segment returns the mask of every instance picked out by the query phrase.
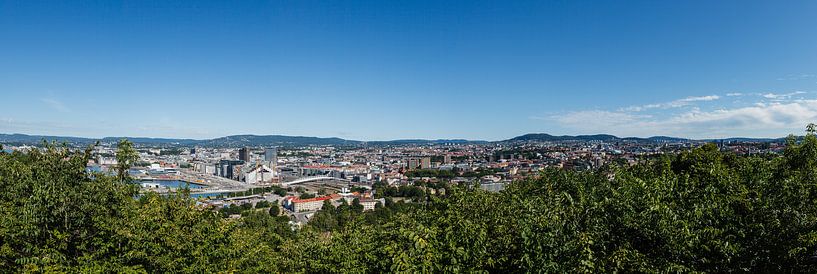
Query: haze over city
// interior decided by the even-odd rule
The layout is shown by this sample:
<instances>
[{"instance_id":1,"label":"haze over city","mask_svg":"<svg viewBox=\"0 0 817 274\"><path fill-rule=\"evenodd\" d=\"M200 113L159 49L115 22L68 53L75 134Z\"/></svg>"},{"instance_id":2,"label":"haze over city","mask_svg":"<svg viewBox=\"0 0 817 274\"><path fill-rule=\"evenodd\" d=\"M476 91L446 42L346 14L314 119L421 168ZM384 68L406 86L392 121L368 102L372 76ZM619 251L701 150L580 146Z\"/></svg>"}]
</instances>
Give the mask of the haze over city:
<instances>
[{"instance_id":1,"label":"haze over city","mask_svg":"<svg viewBox=\"0 0 817 274\"><path fill-rule=\"evenodd\" d=\"M642 137L660 135L694 138L751 137L778 137L801 132L803 125L817 118L817 23L815 1L797 1L783 7L767 1L640 1L626 5L617 2L477 1L360 1L339 3L242 1L238 2L197 1L191 6L159 0L136 3L107 1L76 4L47 1L0 1L0 94L0 132L90 137L123 136L210 138L236 134L272 134L335 137L357 140L464 138L478 140L502 140L527 133L573 134L610 134Z\"/></svg>"}]
</instances>

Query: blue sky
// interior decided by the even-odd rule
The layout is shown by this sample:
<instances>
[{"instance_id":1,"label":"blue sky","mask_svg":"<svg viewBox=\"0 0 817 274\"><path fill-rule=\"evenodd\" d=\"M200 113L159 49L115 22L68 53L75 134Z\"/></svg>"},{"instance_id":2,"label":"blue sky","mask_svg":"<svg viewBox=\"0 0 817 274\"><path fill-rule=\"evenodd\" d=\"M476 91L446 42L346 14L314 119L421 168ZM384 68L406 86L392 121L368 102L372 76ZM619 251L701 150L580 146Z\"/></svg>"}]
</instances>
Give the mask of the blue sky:
<instances>
[{"instance_id":1,"label":"blue sky","mask_svg":"<svg viewBox=\"0 0 817 274\"><path fill-rule=\"evenodd\" d=\"M624 136L667 135L698 138L735 136L774 137L803 132L806 123L817 120L817 1L293 1L0 1L0 132L98 137L129 136L207 138L235 134L269 134L331 136L362 140L413 138L457 138L499 140L526 133L577 134L609 133Z\"/></svg>"}]
</instances>

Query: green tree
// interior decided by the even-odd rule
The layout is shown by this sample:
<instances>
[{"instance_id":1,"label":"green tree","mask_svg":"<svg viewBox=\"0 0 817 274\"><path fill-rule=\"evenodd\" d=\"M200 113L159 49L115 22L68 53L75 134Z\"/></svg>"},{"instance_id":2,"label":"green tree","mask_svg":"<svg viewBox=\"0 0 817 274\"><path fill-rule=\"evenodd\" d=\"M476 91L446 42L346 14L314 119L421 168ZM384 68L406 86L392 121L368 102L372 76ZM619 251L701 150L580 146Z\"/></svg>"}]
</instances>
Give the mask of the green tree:
<instances>
[{"instance_id":1,"label":"green tree","mask_svg":"<svg viewBox=\"0 0 817 274\"><path fill-rule=\"evenodd\" d=\"M265 200L260 200L262 201L257 202L255 206L255 208L269 208L271 205L269 201Z\"/></svg>"},{"instance_id":2,"label":"green tree","mask_svg":"<svg viewBox=\"0 0 817 274\"><path fill-rule=\"evenodd\" d=\"M351 205L351 209L355 212L360 213L362 213L364 208L362 204L361 203L359 198L354 198Z\"/></svg>"},{"instance_id":3,"label":"green tree","mask_svg":"<svg viewBox=\"0 0 817 274\"><path fill-rule=\"evenodd\" d=\"M119 140L117 147L116 157L117 161L117 169L118 178L122 181L127 181L130 177L128 171L132 164L136 163L139 158L138 152L133 148L133 143L126 139Z\"/></svg>"},{"instance_id":4,"label":"green tree","mask_svg":"<svg viewBox=\"0 0 817 274\"><path fill-rule=\"evenodd\" d=\"M121 244L128 241L122 237L120 227L126 226L133 211L131 204L136 193L135 187L101 174L90 176L85 170L85 165L91 157L91 148L81 151L73 151L65 147L57 147L52 144L46 144L43 150L31 150L26 153L0 154L0 223L0 269L26 269L34 271L66 271L67 267L76 266L80 260L97 260L115 265L123 263L115 258Z\"/></svg>"},{"instance_id":5,"label":"green tree","mask_svg":"<svg viewBox=\"0 0 817 274\"><path fill-rule=\"evenodd\" d=\"M273 203L272 203L268 212L270 216L279 216L280 214L280 209L277 202Z\"/></svg>"},{"instance_id":6,"label":"green tree","mask_svg":"<svg viewBox=\"0 0 817 274\"><path fill-rule=\"evenodd\" d=\"M333 212L337 209L335 207L330 200L326 199L328 200L324 200L323 203L321 210L324 211Z\"/></svg>"}]
</instances>

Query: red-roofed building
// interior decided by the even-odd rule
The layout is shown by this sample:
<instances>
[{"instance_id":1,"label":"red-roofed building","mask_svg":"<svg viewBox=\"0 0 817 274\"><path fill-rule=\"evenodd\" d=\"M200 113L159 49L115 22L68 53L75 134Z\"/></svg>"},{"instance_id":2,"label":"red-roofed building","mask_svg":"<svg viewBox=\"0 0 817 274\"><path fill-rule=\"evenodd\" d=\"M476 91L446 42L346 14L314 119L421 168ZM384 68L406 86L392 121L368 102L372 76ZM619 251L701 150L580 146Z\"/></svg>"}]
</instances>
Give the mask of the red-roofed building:
<instances>
[{"instance_id":1,"label":"red-roofed building","mask_svg":"<svg viewBox=\"0 0 817 274\"><path fill-rule=\"evenodd\" d=\"M336 200L341 198L341 196L337 194L332 194L327 196L304 199L300 199L297 197L292 196L284 199L283 204L284 207L294 212L310 211L314 211L319 210L322 208L324 201L329 200Z\"/></svg>"}]
</instances>

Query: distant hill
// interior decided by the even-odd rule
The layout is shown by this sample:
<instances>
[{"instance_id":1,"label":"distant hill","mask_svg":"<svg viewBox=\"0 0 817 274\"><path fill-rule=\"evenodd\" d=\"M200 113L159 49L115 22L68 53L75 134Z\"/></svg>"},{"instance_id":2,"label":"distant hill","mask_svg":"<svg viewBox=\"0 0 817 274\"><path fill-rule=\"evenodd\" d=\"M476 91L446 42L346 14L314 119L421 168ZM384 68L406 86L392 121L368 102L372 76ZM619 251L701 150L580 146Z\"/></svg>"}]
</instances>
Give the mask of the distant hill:
<instances>
[{"instance_id":1,"label":"distant hill","mask_svg":"<svg viewBox=\"0 0 817 274\"><path fill-rule=\"evenodd\" d=\"M81 144L91 144L97 141L96 139L88 138L77 137L55 136L42 136L36 135L14 134L0 134L0 143L23 144L41 144L44 140L50 142L52 141L60 143Z\"/></svg>"},{"instance_id":2,"label":"distant hill","mask_svg":"<svg viewBox=\"0 0 817 274\"><path fill-rule=\"evenodd\" d=\"M521 141L557 142L576 141L582 142L593 141L602 141L606 142L623 141L640 142L663 143L692 142L717 142L721 141L728 142L783 142L786 138L751 138L737 137L717 139L703 139L699 140L666 136L655 136L646 138L634 137L619 137L612 135L605 134L569 136L569 135L558 136L542 133L536 133L534 134L527 134L519 136L506 140L508 142Z\"/></svg>"},{"instance_id":3,"label":"distant hill","mask_svg":"<svg viewBox=\"0 0 817 274\"><path fill-rule=\"evenodd\" d=\"M417 139L401 139L403 140L379 141L368 141L363 143L367 145L407 145L430 144L477 144L488 143L488 141L479 141L460 139L439 139L435 140Z\"/></svg>"},{"instance_id":4,"label":"distant hill","mask_svg":"<svg viewBox=\"0 0 817 274\"><path fill-rule=\"evenodd\" d=\"M49 142L66 143L74 145L89 145L99 141L103 143L114 143L124 138L128 139L136 144L149 145L184 146L222 147L261 146L275 146L286 147L315 145L320 146L328 145L335 146L356 146L360 145L379 146L422 144L431 144L454 143L458 144L469 143L488 143L484 141L474 141L459 139L442 139L434 140L414 139L383 141L370 141L366 142L332 137L328 138L301 136L267 135L234 135L211 139L198 140L192 139L156 138L132 137L105 137L100 139L76 137L15 134L0 134L0 143L36 145L41 144L44 140Z\"/></svg>"},{"instance_id":5,"label":"distant hill","mask_svg":"<svg viewBox=\"0 0 817 274\"><path fill-rule=\"evenodd\" d=\"M720 141L727 142L754 142L758 143L773 142L785 142L785 138L755 138L735 137L730 137L732 138L714 139L708 139L704 141L712 142L716 142ZM802 138L802 136L797 136L798 139Z\"/></svg>"},{"instance_id":6,"label":"distant hill","mask_svg":"<svg viewBox=\"0 0 817 274\"><path fill-rule=\"evenodd\" d=\"M589 135L567 136L569 135L558 136L542 133L537 133L533 134L527 134L520 136L515 137L506 141L547 141L551 142L564 141L613 141L621 139L613 135L601 134L593 135Z\"/></svg>"},{"instance_id":7,"label":"distant hill","mask_svg":"<svg viewBox=\"0 0 817 274\"><path fill-rule=\"evenodd\" d=\"M126 138L135 143L146 144L156 144L183 145L194 144L201 141L190 139L149 138L141 137L107 137L100 139L64 136L45 136L37 135L15 134L0 134L0 143L21 144L35 145L40 144L44 141L50 142L65 143L77 145L89 145L98 141L102 143L114 143L124 138Z\"/></svg>"},{"instance_id":8,"label":"distant hill","mask_svg":"<svg viewBox=\"0 0 817 274\"><path fill-rule=\"evenodd\" d=\"M333 145L337 146L356 145L360 144L360 141L348 140L334 137L328 138L297 136L269 135L235 135L200 141L196 145L212 147L227 147L250 146L293 146L316 145Z\"/></svg>"},{"instance_id":9,"label":"distant hill","mask_svg":"<svg viewBox=\"0 0 817 274\"><path fill-rule=\"evenodd\" d=\"M579 141L579 142L598 141L610 142L619 141L651 142L661 143L670 142L679 142L694 141L694 140L682 138L663 136L655 136L646 138L632 137L621 138L616 136L607 134L583 135L572 136L568 135L556 136L543 133L537 133L535 134L526 134L512 138L505 141L513 142L518 141L522 142L527 141L552 142Z\"/></svg>"},{"instance_id":10,"label":"distant hill","mask_svg":"<svg viewBox=\"0 0 817 274\"><path fill-rule=\"evenodd\" d=\"M652 141L659 142L677 142L690 141L690 139L674 137L664 136L654 136L652 137L646 138Z\"/></svg>"},{"instance_id":11,"label":"distant hill","mask_svg":"<svg viewBox=\"0 0 817 274\"><path fill-rule=\"evenodd\" d=\"M674 143L681 142L698 141L690 139L666 136L651 136L653 137L644 138L640 138L634 137L622 138L625 139L634 139L640 141L646 141L658 143Z\"/></svg>"},{"instance_id":12,"label":"distant hill","mask_svg":"<svg viewBox=\"0 0 817 274\"><path fill-rule=\"evenodd\" d=\"M145 144L170 144L185 145L196 144L202 141L201 140L187 139L158 138L134 137L106 137L100 140L104 143L113 143L117 142L122 139L126 138L132 142L136 143Z\"/></svg>"},{"instance_id":13,"label":"distant hill","mask_svg":"<svg viewBox=\"0 0 817 274\"><path fill-rule=\"evenodd\" d=\"M320 137L273 135L235 135L203 140L189 139L132 137L106 137L101 139L65 136L49 136L18 134L0 134L0 143L35 145L41 144L45 140L50 142L65 143L76 145L89 145L99 141L103 143L115 143L121 139L126 138L137 144L155 146L192 146L215 147L235 147L248 146L253 147L268 146L291 147L315 145L320 146L389 146L412 145L457 144L480 144L491 143L487 141L456 139L439 139L435 140L419 139L406 139L383 141L364 141L350 140L334 137ZM735 142L783 142L785 138L732 138L697 140L665 136L655 136L646 138L632 137L623 138L608 134L582 135L571 136L567 135L558 136L542 133L532 133L497 142L586 142L595 141L612 142L621 141L659 143L688 142L714 142L718 141Z\"/></svg>"},{"instance_id":14,"label":"distant hill","mask_svg":"<svg viewBox=\"0 0 817 274\"><path fill-rule=\"evenodd\" d=\"M193 139L156 138L134 137L105 137L100 139L76 137L54 136L26 135L24 134L0 134L0 143L37 145L44 141L62 143L64 142L75 145L88 145L99 141L103 143L114 143L124 138L128 139L136 144L150 145L187 146L226 147L251 146L294 146L317 145L356 145L362 143L358 141L346 140L338 138L327 138L296 136L266 135L267 136L247 135L241 135L229 136L212 139L197 140Z\"/></svg>"}]
</instances>

